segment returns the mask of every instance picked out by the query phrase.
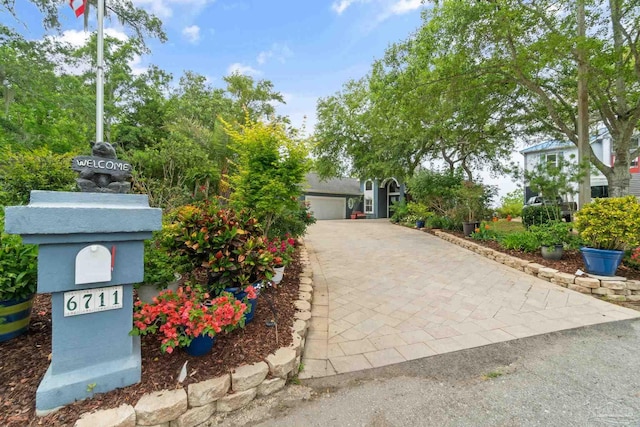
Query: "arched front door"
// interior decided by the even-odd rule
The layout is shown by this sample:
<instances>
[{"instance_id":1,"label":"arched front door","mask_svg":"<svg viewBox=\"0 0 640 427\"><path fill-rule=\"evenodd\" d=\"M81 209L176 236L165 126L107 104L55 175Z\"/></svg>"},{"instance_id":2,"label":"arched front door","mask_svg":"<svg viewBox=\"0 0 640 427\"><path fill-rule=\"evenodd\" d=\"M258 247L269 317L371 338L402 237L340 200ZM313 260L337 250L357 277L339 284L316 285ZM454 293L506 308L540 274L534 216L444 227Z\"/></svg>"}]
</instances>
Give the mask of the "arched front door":
<instances>
[{"instance_id":1,"label":"arched front door","mask_svg":"<svg viewBox=\"0 0 640 427\"><path fill-rule=\"evenodd\" d=\"M398 183L395 178L390 178L386 185L387 201L386 217L389 218L393 215L392 209L393 203L400 201L400 187Z\"/></svg>"}]
</instances>

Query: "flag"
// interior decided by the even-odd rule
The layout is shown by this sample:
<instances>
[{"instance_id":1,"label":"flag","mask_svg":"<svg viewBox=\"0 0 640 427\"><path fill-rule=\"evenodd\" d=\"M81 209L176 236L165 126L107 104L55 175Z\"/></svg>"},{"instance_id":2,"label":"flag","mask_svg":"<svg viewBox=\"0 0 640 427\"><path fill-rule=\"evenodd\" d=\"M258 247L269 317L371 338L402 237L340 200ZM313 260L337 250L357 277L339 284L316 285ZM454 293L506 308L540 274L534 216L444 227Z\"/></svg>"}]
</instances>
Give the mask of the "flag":
<instances>
[{"instance_id":1,"label":"flag","mask_svg":"<svg viewBox=\"0 0 640 427\"><path fill-rule=\"evenodd\" d=\"M84 14L86 4L86 0L69 0L70 5L73 10L74 10L76 17L79 17Z\"/></svg>"}]
</instances>

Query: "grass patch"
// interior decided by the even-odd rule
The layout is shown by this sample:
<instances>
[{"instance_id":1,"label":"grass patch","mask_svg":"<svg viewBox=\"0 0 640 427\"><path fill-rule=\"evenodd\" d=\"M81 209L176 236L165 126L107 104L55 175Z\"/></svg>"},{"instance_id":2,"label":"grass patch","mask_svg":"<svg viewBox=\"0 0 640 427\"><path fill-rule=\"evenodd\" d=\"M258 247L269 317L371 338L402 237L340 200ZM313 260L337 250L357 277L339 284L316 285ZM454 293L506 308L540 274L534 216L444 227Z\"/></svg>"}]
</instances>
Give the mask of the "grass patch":
<instances>
[{"instance_id":1,"label":"grass patch","mask_svg":"<svg viewBox=\"0 0 640 427\"><path fill-rule=\"evenodd\" d=\"M483 375L483 379L486 380L497 378L503 375L500 371L493 371Z\"/></svg>"},{"instance_id":2,"label":"grass patch","mask_svg":"<svg viewBox=\"0 0 640 427\"><path fill-rule=\"evenodd\" d=\"M526 230L524 226L521 222L512 221L508 221L505 219L501 219L496 222L486 222L490 227L495 230L495 232L502 235L517 232L524 231Z\"/></svg>"}]
</instances>

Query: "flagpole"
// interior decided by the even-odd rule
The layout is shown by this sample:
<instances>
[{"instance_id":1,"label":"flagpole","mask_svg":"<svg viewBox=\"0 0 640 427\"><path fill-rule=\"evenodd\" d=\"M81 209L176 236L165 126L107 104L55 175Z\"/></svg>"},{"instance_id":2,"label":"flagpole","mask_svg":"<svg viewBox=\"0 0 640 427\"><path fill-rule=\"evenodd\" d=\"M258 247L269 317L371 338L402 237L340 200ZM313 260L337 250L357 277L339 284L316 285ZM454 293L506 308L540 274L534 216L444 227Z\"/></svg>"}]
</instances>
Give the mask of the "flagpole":
<instances>
[{"instance_id":1,"label":"flagpole","mask_svg":"<svg viewBox=\"0 0 640 427\"><path fill-rule=\"evenodd\" d=\"M103 140L104 110L104 60L103 56L104 52L104 0L97 0L97 59L96 82L96 142L104 142Z\"/></svg>"}]
</instances>

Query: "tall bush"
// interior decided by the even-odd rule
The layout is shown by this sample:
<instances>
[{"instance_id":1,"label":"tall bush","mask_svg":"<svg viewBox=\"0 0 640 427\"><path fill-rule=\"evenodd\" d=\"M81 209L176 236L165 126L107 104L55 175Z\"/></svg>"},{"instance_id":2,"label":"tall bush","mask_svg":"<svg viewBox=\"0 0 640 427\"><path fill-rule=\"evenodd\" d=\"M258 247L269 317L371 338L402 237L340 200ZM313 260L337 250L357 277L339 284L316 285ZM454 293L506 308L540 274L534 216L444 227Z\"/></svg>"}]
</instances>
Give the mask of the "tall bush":
<instances>
[{"instance_id":1,"label":"tall bush","mask_svg":"<svg viewBox=\"0 0 640 427\"><path fill-rule=\"evenodd\" d=\"M28 203L31 190L71 191L75 190L75 173L70 167L73 154L56 154L44 148L39 148L32 151L11 152L8 148L0 152L0 205L22 205Z\"/></svg>"},{"instance_id":2,"label":"tall bush","mask_svg":"<svg viewBox=\"0 0 640 427\"><path fill-rule=\"evenodd\" d=\"M237 156L236 171L229 177L233 192L230 197L232 205L238 209L249 209L264 226L265 234L268 234L275 221L300 212L299 199L302 194L302 187L306 174L310 168L307 149L303 143L290 138L281 124L252 121L247 118L247 124L235 126L223 121L225 130L232 140L231 147Z\"/></svg>"}]
</instances>

